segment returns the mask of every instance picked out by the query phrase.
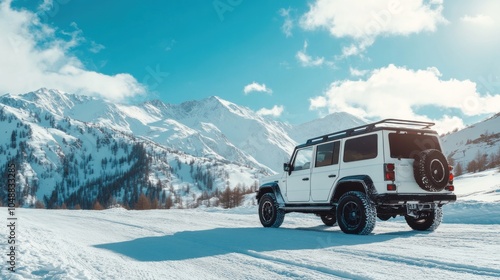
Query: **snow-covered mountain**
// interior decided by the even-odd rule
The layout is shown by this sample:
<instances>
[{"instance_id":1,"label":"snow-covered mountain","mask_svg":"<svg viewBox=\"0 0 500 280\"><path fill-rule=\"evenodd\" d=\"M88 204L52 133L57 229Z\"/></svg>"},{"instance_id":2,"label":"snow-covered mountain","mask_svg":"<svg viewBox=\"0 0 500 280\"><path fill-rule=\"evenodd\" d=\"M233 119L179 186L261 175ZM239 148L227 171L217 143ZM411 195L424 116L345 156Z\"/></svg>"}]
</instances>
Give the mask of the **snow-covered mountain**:
<instances>
[{"instance_id":1,"label":"snow-covered mountain","mask_svg":"<svg viewBox=\"0 0 500 280\"><path fill-rule=\"evenodd\" d=\"M470 126L462 130L446 135L442 137L443 149L447 155L455 161L455 166L459 163L465 170L468 164L474 160L477 161L482 161L482 164L491 167L500 164L500 113L499 113L483 121Z\"/></svg>"},{"instance_id":2,"label":"snow-covered mountain","mask_svg":"<svg viewBox=\"0 0 500 280\"><path fill-rule=\"evenodd\" d=\"M43 201L47 207L61 207L59 206L91 208L96 201L106 205L111 205L116 201L131 206L138 201L138 197L143 193L153 201L157 200L164 204L171 200L170 204L179 207L197 203L199 198L205 199L228 186L232 188L239 187L248 189L257 182L258 178L269 174L269 169L254 161L234 161L220 157L198 156L184 152L174 147L162 145L139 134L143 132L145 136L151 131L149 126L144 125L145 119L149 121L156 116L143 114L134 119L130 117L117 105L99 99L63 93L55 90L42 90L18 96L5 95L0 98L0 170L6 171L8 163L15 163L17 171L18 202L25 205L32 205L37 201ZM5 204L7 196L6 189L1 189L0 194L1 201ZM180 129L178 134L181 138L187 129ZM125 106L129 110L133 110L134 106ZM161 121L156 117L155 122Z\"/></svg>"},{"instance_id":3,"label":"snow-covered mountain","mask_svg":"<svg viewBox=\"0 0 500 280\"><path fill-rule=\"evenodd\" d=\"M280 168L282 160L293 150L295 143L288 135L286 131L287 125L260 116L249 109L221 99L217 97L210 97L199 101L191 101L176 105L166 105L158 101L145 103L139 106L145 111L152 112L157 112L158 121L144 124L151 128L147 135L142 135L165 145L175 147L191 154L202 156L219 157L238 162L258 166L263 165L274 170ZM133 113L128 115L133 118ZM122 110L130 109L122 107Z\"/></svg>"},{"instance_id":4,"label":"snow-covered mountain","mask_svg":"<svg viewBox=\"0 0 500 280\"><path fill-rule=\"evenodd\" d=\"M293 126L260 116L249 109L216 97L174 105L155 100L136 105L117 104L98 98L65 93L57 90L42 89L16 96L7 94L0 97L0 133L5 136L0 139L0 155L5 155L0 161L0 168L4 169L9 161L16 161L20 172L19 179L25 203L30 204L45 197L45 203L59 205L64 202L75 205L82 196L88 199L77 203L86 208L97 199L102 202L127 200L133 203L142 192L161 200L189 196L194 200L204 192L229 187L254 185L258 178L279 170L297 143L314 134L314 128L320 133L330 132L362 122L355 117L345 114L334 115L309 123L305 126Z\"/></svg>"}]
</instances>

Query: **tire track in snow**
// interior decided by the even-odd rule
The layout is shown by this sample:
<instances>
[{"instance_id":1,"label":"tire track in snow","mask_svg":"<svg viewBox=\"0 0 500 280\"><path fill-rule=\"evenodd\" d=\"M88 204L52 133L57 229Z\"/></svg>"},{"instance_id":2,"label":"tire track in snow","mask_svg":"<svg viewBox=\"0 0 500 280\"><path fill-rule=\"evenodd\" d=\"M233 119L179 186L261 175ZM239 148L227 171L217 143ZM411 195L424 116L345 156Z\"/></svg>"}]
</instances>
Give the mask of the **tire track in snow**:
<instances>
[{"instance_id":1,"label":"tire track in snow","mask_svg":"<svg viewBox=\"0 0 500 280\"><path fill-rule=\"evenodd\" d=\"M327 278L326 274L304 269L299 267L298 269L289 269L298 267L278 262L269 260L265 258L260 258L252 256L250 254L239 252L234 252L234 254L227 255L221 259L233 263L238 266L241 266L241 262L242 263L248 264L248 258L251 258L251 266L255 267L259 271L266 271L263 275L258 277L254 277L251 279L319 279L323 279ZM345 278L335 277L329 275L330 278L337 279L343 279ZM233 255L236 254L237 256Z\"/></svg>"},{"instance_id":2,"label":"tire track in snow","mask_svg":"<svg viewBox=\"0 0 500 280\"><path fill-rule=\"evenodd\" d=\"M500 270L492 268L484 267L480 267L472 265L460 264L436 260L430 260L412 257L395 255L391 254L376 252L368 252L359 250L349 249L351 250L336 249L335 252L346 254L346 255L363 256L370 258L377 259L384 261L402 263L407 265L420 267L425 268L433 268L445 270L453 272L462 273L468 273L477 275L486 276L496 277L500 278Z\"/></svg>"},{"instance_id":3,"label":"tire track in snow","mask_svg":"<svg viewBox=\"0 0 500 280\"><path fill-rule=\"evenodd\" d=\"M224 256L230 253L234 253L282 265L295 267L302 271L306 270L322 276L322 278L326 276L331 278L333 277L343 279L367 279L366 275L362 277L361 276L344 271L330 269L330 268L300 263L280 258L251 250L244 250L231 246L218 246L214 244L210 244L204 243L198 240L194 240L189 238L178 238L185 242L193 244L200 248L211 248L212 251L225 252ZM272 268L276 273L283 274L283 272L278 271L274 268ZM289 270L284 272L288 273L292 272Z\"/></svg>"},{"instance_id":4,"label":"tire track in snow","mask_svg":"<svg viewBox=\"0 0 500 280\"><path fill-rule=\"evenodd\" d=\"M245 252L237 252L245 255L255 258L285 265L297 267L304 269L313 271L317 273L330 276L334 276L338 278L347 279L367 279L366 276L361 277L361 276L344 271L330 269L330 268L300 263L268 255L254 251L250 250Z\"/></svg>"},{"instance_id":5,"label":"tire track in snow","mask_svg":"<svg viewBox=\"0 0 500 280\"><path fill-rule=\"evenodd\" d=\"M155 229L150 227L146 227L139 225L123 222L118 221L109 219L92 216L78 216L78 219L85 219L94 221L98 221L107 223L111 223L133 228L141 230L145 230L149 231L153 233L162 234L166 234L167 232ZM76 216L68 215L60 215L62 216L70 218L74 218Z\"/></svg>"}]
</instances>

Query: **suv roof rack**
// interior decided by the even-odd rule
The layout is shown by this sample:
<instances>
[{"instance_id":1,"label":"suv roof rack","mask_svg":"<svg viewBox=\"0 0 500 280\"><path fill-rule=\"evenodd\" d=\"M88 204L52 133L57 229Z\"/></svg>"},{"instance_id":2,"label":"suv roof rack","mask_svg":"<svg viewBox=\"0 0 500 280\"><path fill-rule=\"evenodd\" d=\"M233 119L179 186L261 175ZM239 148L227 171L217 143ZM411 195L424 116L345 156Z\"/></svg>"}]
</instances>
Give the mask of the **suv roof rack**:
<instances>
[{"instance_id":1,"label":"suv roof rack","mask_svg":"<svg viewBox=\"0 0 500 280\"><path fill-rule=\"evenodd\" d=\"M356 134L364 133L373 131L378 125L385 124L394 125L415 126L421 129L430 129L431 125L432 126L436 124L432 122L414 121L410 120L394 119L385 119L380 121L368 124L345 130L339 131L313 138L307 140L305 145L311 145L309 144L324 142L330 140L337 139L350 136Z\"/></svg>"}]
</instances>

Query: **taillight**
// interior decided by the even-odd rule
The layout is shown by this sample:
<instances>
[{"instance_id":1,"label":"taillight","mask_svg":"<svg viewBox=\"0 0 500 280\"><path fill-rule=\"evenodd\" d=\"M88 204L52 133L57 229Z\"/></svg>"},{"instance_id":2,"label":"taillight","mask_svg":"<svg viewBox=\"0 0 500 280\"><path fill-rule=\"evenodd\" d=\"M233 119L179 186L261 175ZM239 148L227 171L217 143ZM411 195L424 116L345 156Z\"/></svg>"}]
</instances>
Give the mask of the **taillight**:
<instances>
[{"instance_id":1,"label":"taillight","mask_svg":"<svg viewBox=\"0 0 500 280\"><path fill-rule=\"evenodd\" d=\"M395 181L395 164L391 163L388 163L384 165L384 177L386 181Z\"/></svg>"},{"instance_id":2,"label":"taillight","mask_svg":"<svg viewBox=\"0 0 500 280\"><path fill-rule=\"evenodd\" d=\"M453 168L453 166L449 165L449 177L448 186L445 187L445 190L450 191L454 191L454 186L453 184L454 176L452 172Z\"/></svg>"},{"instance_id":3,"label":"taillight","mask_svg":"<svg viewBox=\"0 0 500 280\"><path fill-rule=\"evenodd\" d=\"M453 166L449 165L449 184L451 185L453 184L454 176L452 172L453 168Z\"/></svg>"},{"instance_id":4,"label":"taillight","mask_svg":"<svg viewBox=\"0 0 500 280\"><path fill-rule=\"evenodd\" d=\"M387 191L396 191L397 188L395 184L387 184Z\"/></svg>"}]
</instances>

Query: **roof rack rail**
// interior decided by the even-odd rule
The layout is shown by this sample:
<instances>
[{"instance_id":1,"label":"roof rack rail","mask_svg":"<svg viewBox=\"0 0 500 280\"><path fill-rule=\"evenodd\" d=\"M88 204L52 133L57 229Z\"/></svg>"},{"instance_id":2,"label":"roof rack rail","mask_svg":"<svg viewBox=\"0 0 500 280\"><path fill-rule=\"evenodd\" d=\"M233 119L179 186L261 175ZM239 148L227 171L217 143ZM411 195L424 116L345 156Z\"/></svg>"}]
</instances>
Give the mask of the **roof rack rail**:
<instances>
[{"instance_id":1,"label":"roof rack rail","mask_svg":"<svg viewBox=\"0 0 500 280\"><path fill-rule=\"evenodd\" d=\"M431 125L432 126L436 124L432 122L414 121L410 120L394 119L385 119L380 121L341 131L335 132L317 137L306 140L306 145L309 144L330 140L334 138L338 138L350 136L356 132L368 132L373 130L377 125L386 124L395 125L416 126L422 129L430 129Z\"/></svg>"}]
</instances>

